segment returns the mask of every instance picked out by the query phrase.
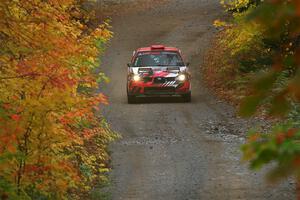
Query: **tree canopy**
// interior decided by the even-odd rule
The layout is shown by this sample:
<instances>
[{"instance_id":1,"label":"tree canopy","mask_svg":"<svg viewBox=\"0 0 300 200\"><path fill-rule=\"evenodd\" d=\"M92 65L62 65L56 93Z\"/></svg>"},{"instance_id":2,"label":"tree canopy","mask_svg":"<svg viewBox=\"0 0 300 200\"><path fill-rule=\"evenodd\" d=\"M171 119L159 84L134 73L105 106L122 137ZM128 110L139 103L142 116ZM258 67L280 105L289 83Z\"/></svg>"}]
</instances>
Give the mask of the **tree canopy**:
<instances>
[{"instance_id":1,"label":"tree canopy","mask_svg":"<svg viewBox=\"0 0 300 200\"><path fill-rule=\"evenodd\" d=\"M114 135L106 124L103 118L95 112L100 109L99 104L108 104L107 97L97 92L99 82L107 78L101 73L96 73L95 69L100 63L99 56L102 52L105 44L112 36L107 23L103 23L98 27L92 29L87 26L88 18L81 10L80 1L72 0L13 0L1 0L0 5L0 161L0 194L3 199L34 199L38 196L42 196L47 199L66 199L70 190L88 191L91 185L107 167L108 156L106 150L107 143L113 139Z\"/></svg>"}]
</instances>

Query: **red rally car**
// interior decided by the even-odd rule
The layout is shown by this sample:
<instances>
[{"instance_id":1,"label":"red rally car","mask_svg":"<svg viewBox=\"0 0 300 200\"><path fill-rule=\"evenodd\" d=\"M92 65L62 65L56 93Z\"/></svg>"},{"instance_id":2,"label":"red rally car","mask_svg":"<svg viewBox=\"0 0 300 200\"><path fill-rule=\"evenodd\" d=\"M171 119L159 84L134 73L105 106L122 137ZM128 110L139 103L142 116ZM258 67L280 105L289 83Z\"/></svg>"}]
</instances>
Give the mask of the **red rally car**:
<instances>
[{"instance_id":1,"label":"red rally car","mask_svg":"<svg viewBox=\"0 0 300 200\"><path fill-rule=\"evenodd\" d=\"M162 45L153 45L149 47L140 48L133 52L133 56L131 61L128 65L127 91L128 103L134 103L138 97L150 97L173 96L181 97L186 102L191 102L191 76L189 72L188 65L184 63L179 49L172 47L166 47Z\"/></svg>"}]
</instances>

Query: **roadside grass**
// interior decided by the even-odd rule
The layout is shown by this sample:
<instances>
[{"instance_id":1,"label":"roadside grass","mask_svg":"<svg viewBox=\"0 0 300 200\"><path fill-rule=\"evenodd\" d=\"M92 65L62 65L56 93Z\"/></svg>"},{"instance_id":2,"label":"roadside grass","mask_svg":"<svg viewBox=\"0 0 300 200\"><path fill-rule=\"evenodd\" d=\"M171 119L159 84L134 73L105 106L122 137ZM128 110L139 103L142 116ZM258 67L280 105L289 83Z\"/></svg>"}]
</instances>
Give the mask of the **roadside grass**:
<instances>
[{"instance_id":1,"label":"roadside grass","mask_svg":"<svg viewBox=\"0 0 300 200\"><path fill-rule=\"evenodd\" d=\"M94 186L94 188L90 191L89 198L92 200L111 200L112 198L112 194L110 190L109 189L111 185L111 184L110 180L105 181L107 182L101 183L100 183Z\"/></svg>"}]
</instances>

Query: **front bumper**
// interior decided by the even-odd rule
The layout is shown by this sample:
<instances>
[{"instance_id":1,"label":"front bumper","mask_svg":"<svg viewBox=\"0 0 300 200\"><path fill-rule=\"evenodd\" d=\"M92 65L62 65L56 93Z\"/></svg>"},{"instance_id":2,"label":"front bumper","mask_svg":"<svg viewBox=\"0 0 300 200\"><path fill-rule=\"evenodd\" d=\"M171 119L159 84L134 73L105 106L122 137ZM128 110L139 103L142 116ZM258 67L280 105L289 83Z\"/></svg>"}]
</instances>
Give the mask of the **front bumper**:
<instances>
[{"instance_id":1,"label":"front bumper","mask_svg":"<svg viewBox=\"0 0 300 200\"><path fill-rule=\"evenodd\" d=\"M140 82L129 81L128 83L127 90L128 95L132 96L141 97L154 96L152 97L161 96L181 96L187 94L191 92L191 85L189 80L188 80L184 82L175 82L159 84L148 83Z\"/></svg>"}]
</instances>

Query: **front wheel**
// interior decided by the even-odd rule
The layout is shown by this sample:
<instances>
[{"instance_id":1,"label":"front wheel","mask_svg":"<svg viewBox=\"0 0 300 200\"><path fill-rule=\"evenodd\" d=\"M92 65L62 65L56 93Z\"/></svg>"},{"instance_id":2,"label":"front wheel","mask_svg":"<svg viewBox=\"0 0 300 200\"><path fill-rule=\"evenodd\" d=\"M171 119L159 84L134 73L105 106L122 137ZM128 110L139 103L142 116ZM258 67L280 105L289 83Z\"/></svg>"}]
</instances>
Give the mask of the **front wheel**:
<instances>
[{"instance_id":1,"label":"front wheel","mask_svg":"<svg viewBox=\"0 0 300 200\"><path fill-rule=\"evenodd\" d=\"M133 104L137 102L137 100L135 96L131 95L127 95L128 104Z\"/></svg>"},{"instance_id":2,"label":"front wheel","mask_svg":"<svg viewBox=\"0 0 300 200\"><path fill-rule=\"evenodd\" d=\"M191 102L191 93L186 94L182 95L183 101L186 102Z\"/></svg>"}]
</instances>

